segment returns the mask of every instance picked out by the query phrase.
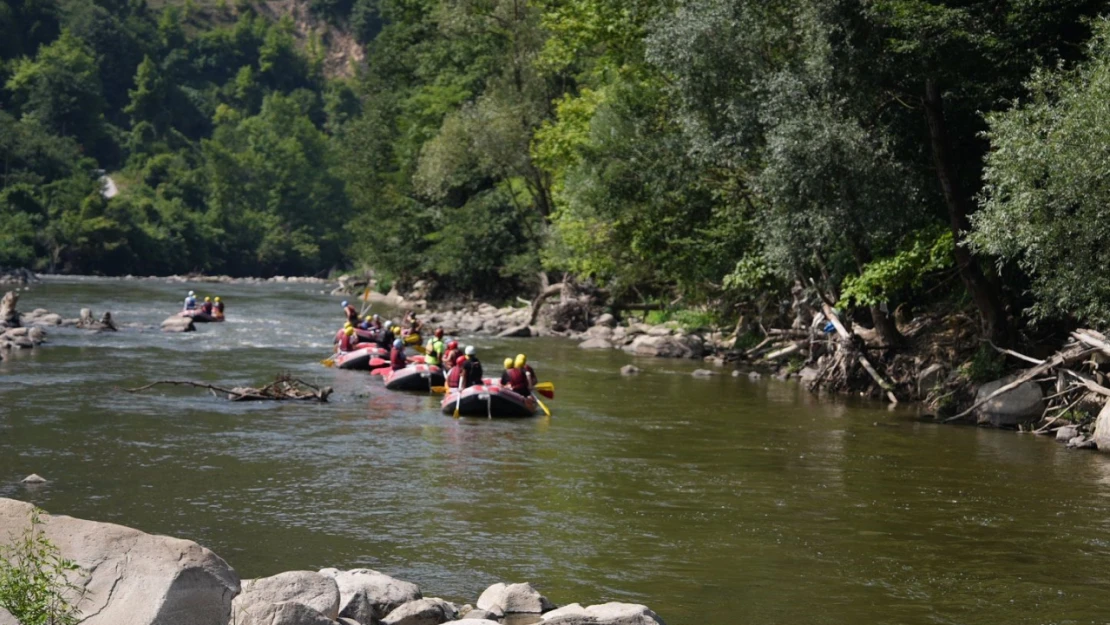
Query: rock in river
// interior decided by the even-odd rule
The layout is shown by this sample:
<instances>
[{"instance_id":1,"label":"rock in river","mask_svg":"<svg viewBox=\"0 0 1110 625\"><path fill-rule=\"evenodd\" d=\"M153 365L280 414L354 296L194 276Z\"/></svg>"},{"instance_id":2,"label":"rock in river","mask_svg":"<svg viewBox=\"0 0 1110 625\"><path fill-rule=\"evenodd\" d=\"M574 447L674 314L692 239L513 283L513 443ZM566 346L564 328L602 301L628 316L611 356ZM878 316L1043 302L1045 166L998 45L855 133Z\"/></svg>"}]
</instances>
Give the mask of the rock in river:
<instances>
[{"instance_id":1,"label":"rock in river","mask_svg":"<svg viewBox=\"0 0 1110 625\"><path fill-rule=\"evenodd\" d=\"M627 376L640 374L641 370L639 368L633 365L625 365L620 369L620 373Z\"/></svg>"},{"instance_id":2,"label":"rock in river","mask_svg":"<svg viewBox=\"0 0 1110 625\"><path fill-rule=\"evenodd\" d=\"M43 535L58 548L61 556L74 562L79 568L73 582L85 588L87 594L78 606L83 616L82 625L226 625L230 620L232 600L240 591L239 578L227 563L210 551L191 541L147 534L140 531L113 524L81 520L65 516L41 515ZM0 529L0 545L7 545L29 526L33 505L0 497Z\"/></svg>"},{"instance_id":3,"label":"rock in river","mask_svg":"<svg viewBox=\"0 0 1110 625\"><path fill-rule=\"evenodd\" d=\"M528 583L521 583L511 584L497 583L486 589L479 598L476 605L478 609L490 610L495 607L507 614L514 613L525 613L540 614L553 609L554 605Z\"/></svg>"},{"instance_id":4,"label":"rock in river","mask_svg":"<svg viewBox=\"0 0 1110 625\"><path fill-rule=\"evenodd\" d=\"M577 346L581 349L612 349L612 345L608 340L597 338L593 338L582 342Z\"/></svg>"},{"instance_id":5,"label":"rock in river","mask_svg":"<svg viewBox=\"0 0 1110 625\"><path fill-rule=\"evenodd\" d=\"M243 581L241 594L235 598L233 605L233 613L237 615L243 613L260 604L298 603L308 607L333 621L339 614L340 593L334 578L310 571L289 571L269 577Z\"/></svg>"},{"instance_id":6,"label":"rock in river","mask_svg":"<svg viewBox=\"0 0 1110 625\"><path fill-rule=\"evenodd\" d=\"M422 598L421 591L416 584L396 579L387 575L371 569L358 569L343 571L332 568L320 570L320 574L335 578L340 594L339 616L350 618L366 625L371 625L375 619L381 619L401 605Z\"/></svg>"},{"instance_id":7,"label":"rock in river","mask_svg":"<svg viewBox=\"0 0 1110 625\"><path fill-rule=\"evenodd\" d=\"M459 613L457 607L450 603L438 598L427 598L408 602L391 611L382 621L383 625L441 625L455 619Z\"/></svg>"},{"instance_id":8,"label":"rock in river","mask_svg":"<svg viewBox=\"0 0 1110 625\"><path fill-rule=\"evenodd\" d=\"M980 423L989 423L997 427L1012 426L1034 420L1042 416L1044 409L1043 395L1040 386L1033 382L1026 382L1016 388L990 400L975 410ZM1015 380L1013 376L1006 377L983 385L978 389L975 402L978 403L997 390Z\"/></svg>"},{"instance_id":9,"label":"rock in river","mask_svg":"<svg viewBox=\"0 0 1110 625\"><path fill-rule=\"evenodd\" d=\"M196 330L194 322L191 318L174 315L162 322L161 328L163 332L179 333L184 332L192 332Z\"/></svg>"},{"instance_id":10,"label":"rock in river","mask_svg":"<svg viewBox=\"0 0 1110 625\"><path fill-rule=\"evenodd\" d=\"M663 620L655 613L644 605L612 602L604 604L591 606L583 608L580 604L571 604L547 613L543 616L542 625L664 625Z\"/></svg>"}]
</instances>

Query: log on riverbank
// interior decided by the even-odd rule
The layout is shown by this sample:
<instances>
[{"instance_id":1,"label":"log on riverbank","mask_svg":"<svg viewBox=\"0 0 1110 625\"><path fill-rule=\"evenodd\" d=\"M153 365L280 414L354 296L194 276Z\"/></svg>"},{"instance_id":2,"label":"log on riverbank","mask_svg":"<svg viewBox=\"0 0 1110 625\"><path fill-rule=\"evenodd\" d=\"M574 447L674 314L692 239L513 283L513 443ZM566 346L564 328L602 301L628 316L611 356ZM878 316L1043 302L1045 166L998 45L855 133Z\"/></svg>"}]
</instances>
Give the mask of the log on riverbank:
<instances>
[{"instance_id":1,"label":"log on riverbank","mask_svg":"<svg viewBox=\"0 0 1110 625\"><path fill-rule=\"evenodd\" d=\"M320 387L290 376L283 374L276 377L275 381L261 388L243 387L226 388L208 383L182 380L160 380L140 387L123 390L129 393L141 392L162 385L189 386L208 390L215 395L222 394L230 401L314 401L325 403L334 390L329 386Z\"/></svg>"}]
</instances>

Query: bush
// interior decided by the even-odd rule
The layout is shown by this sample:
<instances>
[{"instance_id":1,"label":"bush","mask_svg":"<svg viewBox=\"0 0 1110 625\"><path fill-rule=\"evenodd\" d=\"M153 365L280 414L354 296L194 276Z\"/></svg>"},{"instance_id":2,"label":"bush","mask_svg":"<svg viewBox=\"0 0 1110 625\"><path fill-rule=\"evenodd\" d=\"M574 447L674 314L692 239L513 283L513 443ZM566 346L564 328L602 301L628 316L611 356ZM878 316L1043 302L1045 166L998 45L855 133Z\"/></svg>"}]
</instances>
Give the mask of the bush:
<instances>
[{"instance_id":1,"label":"bush","mask_svg":"<svg viewBox=\"0 0 1110 625\"><path fill-rule=\"evenodd\" d=\"M40 510L35 507L31 513L29 526L11 546L0 549L0 606L7 610L23 625L75 625L80 620L77 605L83 595L83 589L71 584L66 577L67 573L79 569L74 563L61 557L57 548L46 538L41 529Z\"/></svg>"},{"instance_id":2,"label":"bush","mask_svg":"<svg viewBox=\"0 0 1110 625\"><path fill-rule=\"evenodd\" d=\"M1005 372L1005 364L1003 359L992 347L984 345L980 347L971 360L963 364L960 368L960 374L972 383L979 384L990 382L1001 378Z\"/></svg>"}]
</instances>

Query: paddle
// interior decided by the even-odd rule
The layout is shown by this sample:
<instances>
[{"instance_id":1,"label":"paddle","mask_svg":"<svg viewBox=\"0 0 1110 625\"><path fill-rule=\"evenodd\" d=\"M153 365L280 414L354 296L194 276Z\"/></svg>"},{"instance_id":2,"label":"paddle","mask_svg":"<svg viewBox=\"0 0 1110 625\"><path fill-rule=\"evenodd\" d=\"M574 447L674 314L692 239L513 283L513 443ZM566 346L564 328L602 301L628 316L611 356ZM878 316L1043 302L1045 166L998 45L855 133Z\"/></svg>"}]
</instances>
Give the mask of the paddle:
<instances>
[{"instance_id":1,"label":"paddle","mask_svg":"<svg viewBox=\"0 0 1110 625\"><path fill-rule=\"evenodd\" d=\"M321 365L322 364L327 367L332 367L336 364L335 363L334 357L329 357L329 358L321 361Z\"/></svg>"},{"instance_id":2,"label":"paddle","mask_svg":"<svg viewBox=\"0 0 1110 625\"><path fill-rule=\"evenodd\" d=\"M543 402L538 397L534 396L538 404L543 410L546 416L549 417L551 416L551 412Z\"/></svg>"},{"instance_id":3,"label":"paddle","mask_svg":"<svg viewBox=\"0 0 1110 625\"><path fill-rule=\"evenodd\" d=\"M363 303L363 307L359 315L360 319L364 318L366 313L371 305L368 299L371 287L367 286L362 296Z\"/></svg>"},{"instance_id":4,"label":"paddle","mask_svg":"<svg viewBox=\"0 0 1110 625\"><path fill-rule=\"evenodd\" d=\"M466 388L465 379L465 372L460 376L459 385L459 390L457 394L456 404L453 415L453 418L458 419L460 415L460 407L462 390Z\"/></svg>"},{"instance_id":5,"label":"paddle","mask_svg":"<svg viewBox=\"0 0 1110 625\"><path fill-rule=\"evenodd\" d=\"M412 349L422 355L426 355L427 353L427 349L423 346L418 344L416 345L411 345Z\"/></svg>"},{"instance_id":6,"label":"paddle","mask_svg":"<svg viewBox=\"0 0 1110 625\"><path fill-rule=\"evenodd\" d=\"M390 365L385 367L375 368L370 371L370 375L375 375L384 376L393 369Z\"/></svg>"}]
</instances>

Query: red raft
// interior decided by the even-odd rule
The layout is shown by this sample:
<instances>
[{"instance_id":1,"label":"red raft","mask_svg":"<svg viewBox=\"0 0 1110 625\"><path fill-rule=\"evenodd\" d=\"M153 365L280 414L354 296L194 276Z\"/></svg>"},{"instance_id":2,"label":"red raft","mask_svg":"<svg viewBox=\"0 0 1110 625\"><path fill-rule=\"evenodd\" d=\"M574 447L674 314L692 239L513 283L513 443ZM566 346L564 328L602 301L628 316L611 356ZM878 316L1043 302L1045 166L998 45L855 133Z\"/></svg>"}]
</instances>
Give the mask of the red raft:
<instances>
[{"instance_id":1,"label":"red raft","mask_svg":"<svg viewBox=\"0 0 1110 625\"><path fill-rule=\"evenodd\" d=\"M179 316L191 318L196 323L219 322L223 322L225 317L219 317L204 312L199 309L184 311Z\"/></svg>"},{"instance_id":2,"label":"red raft","mask_svg":"<svg viewBox=\"0 0 1110 625\"><path fill-rule=\"evenodd\" d=\"M523 396L497 384L491 384L487 384L469 387L463 390L460 398L457 389L451 389L441 402L441 410L446 415L453 415L457 404L460 416L507 418L530 417L535 416L538 405L536 399L530 396Z\"/></svg>"},{"instance_id":3,"label":"red raft","mask_svg":"<svg viewBox=\"0 0 1110 625\"><path fill-rule=\"evenodd\" d=\"M336 354L333 358L336 366L342 369L355 370L371 370L370 360L377 358L388 358L388 351L375 345L369 345L364 347L359 347L349 352L341 352Z\"/></svg>"},{"instance_id":4,"label":"red raft","mask_svg":"<svg viewBox=\"0 0 1110 625\"><path fill-rule=\"evenodd\" d=\"M417 363L409 365L401 369L388 371L384 375L385 387L390 390L413 391L430 391L432 386L441 386L445 384L445 378L441 369L437 366Z\"/></svg>"}]
</instances>

